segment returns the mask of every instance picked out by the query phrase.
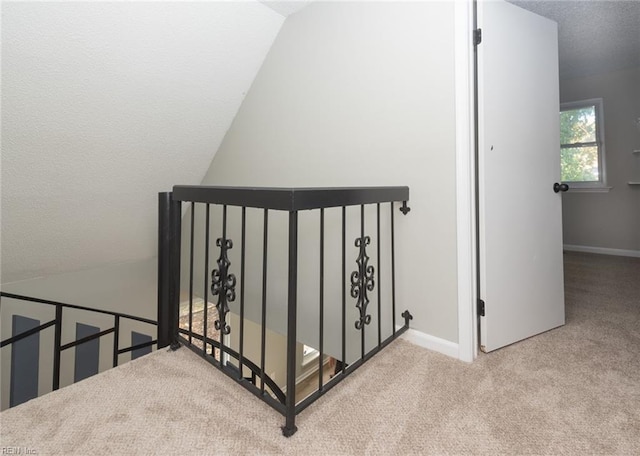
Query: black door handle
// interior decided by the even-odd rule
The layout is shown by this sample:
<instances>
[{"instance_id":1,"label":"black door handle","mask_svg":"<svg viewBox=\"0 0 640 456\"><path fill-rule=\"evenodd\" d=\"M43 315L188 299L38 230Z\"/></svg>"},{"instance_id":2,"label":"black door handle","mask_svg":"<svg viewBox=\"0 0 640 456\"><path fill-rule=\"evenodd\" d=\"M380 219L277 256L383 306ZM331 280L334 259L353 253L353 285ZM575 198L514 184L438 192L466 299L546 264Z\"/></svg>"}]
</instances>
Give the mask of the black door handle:
<instances>
[{"instance_id":1,"label":"black door handle","mask_svg":"<svg viewBox=\"0 0 640 456\"><path fill-rule=\"evenodd\" d=\"M568 191L569 187L567 184L563 183L562 184L558 183L554 183L553 188L554 192L557 193L561 191L564 192Z\"/></svg>"}]
</instances>

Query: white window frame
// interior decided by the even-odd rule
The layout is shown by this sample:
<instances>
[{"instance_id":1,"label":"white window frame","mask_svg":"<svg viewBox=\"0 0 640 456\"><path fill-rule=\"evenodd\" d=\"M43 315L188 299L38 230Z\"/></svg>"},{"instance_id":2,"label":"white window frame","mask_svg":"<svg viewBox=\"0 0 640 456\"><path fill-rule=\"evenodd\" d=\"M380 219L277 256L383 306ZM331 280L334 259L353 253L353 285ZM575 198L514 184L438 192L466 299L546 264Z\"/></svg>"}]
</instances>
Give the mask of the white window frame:
<instances>
[{"instance_id":1,"label":"white window frame","mask_svg":"<svg viewBox=\"0 0 640 456\"><path fill-rule=\"evenodd\" d=\"M318 358L319 356L319 351L316 349L312 347L305 344L303 344L303 354L302 365L303 367L307 365ZM307 348L309 349L308 353L304 353Z\"/></svg>"},{"instance_id":2,"label":"white window frame","mask_svg":"<svg viewBox=\"0 0 640 456\"><path fill-rule=\"evenodd\" d=\"M607 186L606 159L605 148L604 125L604 119L603 102L602 97L571 102L561 103L560 107L560 111L577 109L594 106L596 119L596 145L598 149L598 169L599 181L570 181L565 183L569 185L569 191L608 191L612 188Z\"/></svg>"}]
</instances>

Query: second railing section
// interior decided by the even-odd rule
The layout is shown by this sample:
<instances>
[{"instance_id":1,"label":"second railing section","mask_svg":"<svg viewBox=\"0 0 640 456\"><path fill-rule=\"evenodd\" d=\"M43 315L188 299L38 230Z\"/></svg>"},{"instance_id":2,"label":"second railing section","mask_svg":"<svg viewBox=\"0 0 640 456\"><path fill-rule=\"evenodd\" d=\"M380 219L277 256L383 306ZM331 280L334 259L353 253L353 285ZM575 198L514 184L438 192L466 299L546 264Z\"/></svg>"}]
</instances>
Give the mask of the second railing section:
<instances>
[{"instance_id":1,"label":"second railing section","mask_svg":"<svg viewBox=\"0 0 640 456\"><path fill-rule=\"evenodd\" d=\"M172 192L159 194L158 347L186 345L285 416L284 435L290 436L297 430L294 417L409 328L410 312L396 309L396 213L408 214L409 187L321 188L260 188L175 186Z\"/></svg>"}]
</instances>

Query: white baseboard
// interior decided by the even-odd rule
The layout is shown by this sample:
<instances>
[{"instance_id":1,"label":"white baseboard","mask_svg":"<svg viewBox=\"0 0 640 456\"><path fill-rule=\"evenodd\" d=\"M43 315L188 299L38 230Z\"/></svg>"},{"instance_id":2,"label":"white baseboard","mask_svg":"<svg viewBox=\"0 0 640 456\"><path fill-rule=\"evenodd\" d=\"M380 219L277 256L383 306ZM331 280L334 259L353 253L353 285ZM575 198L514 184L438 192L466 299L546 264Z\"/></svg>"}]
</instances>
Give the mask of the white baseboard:
<instances>
[{"instance_id":1,"label":"white baseboard","mask_svg":"<svg viewBox=\"0 0 640 456\"><path fill-rule=\"evenodd\" d=\"M633 250L617 249L597 247L585 246L573 245L569 245L565 244L563 248L568 251L572 251L590 253L609 255L619 256L636 257L640 257L640 250Z\"/></svg>"},{"instance_id":2,"label":"white baseboard","mask_svg":"<svg viewBox=\"0 0 640 456\"><path fill-rule=\"evenodd\" d=\"M400 337L414 344L427 349L435 351L454 358L459 359L459 345L455 343L421 332L410 328Z\"/></svg>"}]
</instances>

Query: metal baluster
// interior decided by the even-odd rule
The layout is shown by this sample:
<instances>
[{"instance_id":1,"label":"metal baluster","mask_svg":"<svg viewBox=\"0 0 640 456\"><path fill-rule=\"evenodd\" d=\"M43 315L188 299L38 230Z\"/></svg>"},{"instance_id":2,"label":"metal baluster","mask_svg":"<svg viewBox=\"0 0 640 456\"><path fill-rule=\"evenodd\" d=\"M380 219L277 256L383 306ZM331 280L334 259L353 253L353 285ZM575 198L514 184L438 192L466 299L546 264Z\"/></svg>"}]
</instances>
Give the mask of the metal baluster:
<instances>
[{"instance_id":1,"label":"metal baluster","mask_svg":"<svg viewBox=\"0 0 640 456\"><path fill-rule=\"evenodd\" d=\"M366 315L366 303L364 300L366 293L365 286L366 288L366 273L365 269L366 265L362 269L362 277L360 278L362 285L360 290L362 302L361 317L361 359L364 359L365 349L365 323L362 319L363 316ZM364 243L365 241L365 233L364 235L365 228L364 205L361 205L361 242Z\"/></svg>"},{"instance_id":2,"label":"metal baluster","mask_svg":"<svg viewBox=\"0 0 640 456\"><path fill-rule=\"evenodd\" d=\"M240 307L240 317L239 340L239 375L238 379L242 381L243 375L244 342L244 301L245 293L244 295L245 273L245 258L246 212L246 207L242 206L241 236L241 281L240 288L241 286Z\"/></svg>"},{"instance_id":3,"label":"metal baluster","mask_svg":"<svg viewBox=\"0 0 640 456\"><path fill-rule=\"evenodd\" d=\"M395 239L394 220L394 203L392 202L390 203L391 211L391 258L392 280L392 326L393 336L395 336L396 330L396 321L395 282L395 244L394 237Z\"/></svg>"},{"instance_id":4,"label":"metal baluster","mask_svg":"<svg viewBox=\"0 0 640 456\"><path fill-rule=\"evenodd\" d=\"M204 287L204 293L203 297L204 301L203 318L204 316L203 327L203 356L206 357L207 353L207 344L208 322L208 281L209 259L210 229L210 204L206 203L205 228L205 244ZM215 360L215 350L212 345L212 355Z\"/></svg>"},{"instance_id":5,"label":"metal baluster","mask_svg":"<svg viewBox=\"0 0 640 456\"><path fill-rule=\"evenodd\" d=\"M189 330L188 339L190 345L192 342L192 329L193 307L193 276L194 246L194 225L195 203L191 201L191 211L190 242L190 274L189 279L190 283L189 288L189 321L188 326Z\"/></svg>"},{"instance_id":6,"label":"metal baluster","mask_svg":"<svg viewBox=\"0 0 640 456\"><path fill-rule=\"evenodd\" d=\"M54 349L53 376L52 388L55 392L55 390L59 389L60 381L61 342L62 334L62 311L63 309L61 305L56 305L55 320Z\"/></svg>"},{"instance_id":7,"label":"metal baluster","mask_svg":"<svg viewBox=\"0 0 640 456\"><path fill-rule=\"evenodd\" d=\"M236 299L235 287L236 285L236 278L235 274L229 272L231 264L227 252L233 247L233 243L231 239L227 239L227 205L223 205L222 228L222 237L216 240L216 244L220 249L220 255L216 262L218 267L211 272L211 295L217 297L217 302L215 305L217 312L217 318L214 323L215 330L218 330L218 342L220 357L220 368L224 367L227 357L228 351L225 347L224 337L230 333L231 329L227 322L227 315L229 311L228 304Z\"/></svg>"},{"instance_id":8,"label":"metal baluster","mask_svg":"<svg viewBox=\"0 0 640 456\"><path fill-rule=\"evenodd\" d=\"M377 240L376 242L377 246L378 280L377 296L378 298L378 347L380 348L382 342L381 333L381 267L382 263L381 256L381 244L380 211L380 203L377 203Z\"/></svg>"},{"instance_id":9,"label":"metal baluster","mask_svg":"<svg viewBox=\"0 0 640 456\"><path fill-rule=\"evenodd\" d=\"M346 359L346 208L344 205L342 208L342 351L341 368L343 375L345 371Z\"/></svg>"},{"instance_id":10,"label":"metal baluster","mask_svg":"<svg viewBox=\"0 0 640 456\"><path fill-rule=\"evenodd\" d=\"M266 322L266 312L267 290L267 257L268 235L268 210L264 209L263 241L263 271L262 294L262 306L261 349L261 364L260 368L261 392L263 395L265 391L265 366Z\"/></svg>"},{"instance_id":11,"label":"metal baluster","mask_svg":"<svg viewBox=\"0 0 640 456\"><path fill-rule=\"evenodd\" d=\"M116 367L118 364L118 356L119 338L120 316L116 314L115 318L114 327L114 332L113 355L113 367Z\"/></svg>"},{"instance_id":12,"label":"metal baluster","mask_svg":"<svg viewBox=\"0 0 640 456\"><path fill-rule=\"evenodd\" d=\"M170 322L171 346L171 350L177 350L180 346L178 335L179 331L180 293L181 241L181 225L182 219L181 202L176 200L170 200L170 263L171 267L169 277L169 308Z\"/></svg>"},{"instance_id":13,"label":"metal baluster","mask_svg":"<svg viewBox=\"0 0 640 456\"><path fill-rule=\"evenodd\" d=\"M220 311L220 308L218 311L218 320L220 323L219 335L220 351L220 364L221 368L223 367L224 351L224 330L226 326L226 315L224 315L224 321L221 314L225 310ZM223 205L223 215L222 244L226 243L227 239L227 205ZM220 292L226 294L226 289L222 288L224 289ZM222 296L221 298L226 301L226 296ZM222 279L226 281L227 277L226 276ZM224 245L222 248L224 249Z\"/></svg>"},{"instance_id":14,"label":"metal baluster","mask_svg":"<svg viewBox=\"0 0 640 456\"><path fill-rule=\"evenodd\" d=\"M286 418L285 425L282 429L284 435L288 437L294 434L298 428L295 426L296 404L295 392L296 388L296 375L295 371L296 363L296 350L297 336L296 332L297 318L297 251L298 229L298 211L289 212L288 270L288 300L287 333L287 375L286 412Z\"/></svg>"},{"instance_id":15,"label":"metal baluster","mask_svg":"<svg viewBox=\"0 0 640 456\"><path fill-rule=\"evenodd\" d=\"M320 289L319 294L319 363L318 369L319 369L318 388L321 392L323 388L324 363L323 365L324 353L323 347L324 333L323 327L324 319L324 208L320 208L320 262L319 285Z\"/></svg>"}]
</instances>

